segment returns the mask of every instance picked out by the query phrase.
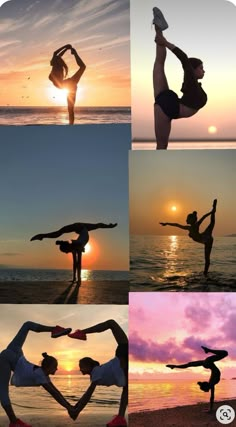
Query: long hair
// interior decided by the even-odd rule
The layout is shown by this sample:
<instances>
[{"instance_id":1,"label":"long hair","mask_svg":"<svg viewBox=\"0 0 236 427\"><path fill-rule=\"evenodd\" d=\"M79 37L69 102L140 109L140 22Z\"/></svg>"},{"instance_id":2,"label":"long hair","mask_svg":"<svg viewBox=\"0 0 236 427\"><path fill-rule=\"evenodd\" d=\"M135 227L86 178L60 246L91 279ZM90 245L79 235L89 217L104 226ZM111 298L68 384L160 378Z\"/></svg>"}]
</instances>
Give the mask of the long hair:
<instances>
[{"instance_id":1,"label":"long hair","mask_svg":"<svg viewBox=\"0 0 236 427\"><path fill-rule=\"evenodd\" d=\"M193 58L189 58L189 61L194 71L198 66L199 66L203 64L203 63L200 59L192 57ZM185 77L184 75L184 80L182 86L181 91L184 93L186 89L186 84Z\"/></svg>"},{"instance_id":2,"label":"long hair","mask_svg":"<svg viewBox=\"0 0 236 427\"><path fill-rule=\"evenodd\" d=\"M59 87L64 78L67 77L68 71L68 67L64 60L59 56L55 54L50 62L50 64L52 67L51 74L50 72L49 78L54 84L55 86Z\"/></svg>"}]
</instances>

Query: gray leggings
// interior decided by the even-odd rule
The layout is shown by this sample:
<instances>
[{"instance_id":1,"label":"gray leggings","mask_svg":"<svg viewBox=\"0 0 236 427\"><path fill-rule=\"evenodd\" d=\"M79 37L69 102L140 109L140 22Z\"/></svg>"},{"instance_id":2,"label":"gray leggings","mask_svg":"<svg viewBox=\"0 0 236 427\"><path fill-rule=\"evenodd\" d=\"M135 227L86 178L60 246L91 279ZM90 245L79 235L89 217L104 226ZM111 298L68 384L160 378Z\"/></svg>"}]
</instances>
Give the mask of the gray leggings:
<instances>
[{"instance_id":1,"label":"gray leggings","mask_svg":"<svg viewBox=\"0 0 236 427\"><path fill-rule=\"evenodd\" d=\"M9 383L11 375L11 371L14 371L18 360L23 354L22 347L26 339L27 335L29 331L41 332L41 325L33 322L27 321L23 325L17 334L5 350L2 351L0 355L0 399L2 406L8 405L10 404L9 393Z\"/></svg>"}]
</instances>

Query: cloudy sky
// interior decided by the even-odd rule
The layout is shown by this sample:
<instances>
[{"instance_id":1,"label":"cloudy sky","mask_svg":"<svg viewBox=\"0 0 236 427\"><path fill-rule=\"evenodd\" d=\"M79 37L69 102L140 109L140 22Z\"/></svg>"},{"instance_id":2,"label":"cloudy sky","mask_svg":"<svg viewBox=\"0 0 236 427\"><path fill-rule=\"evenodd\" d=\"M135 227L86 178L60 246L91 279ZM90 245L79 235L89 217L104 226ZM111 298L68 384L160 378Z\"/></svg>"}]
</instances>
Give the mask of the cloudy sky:
<instances>
[{"instance_id":1,"label":"cloudy sky","mask_svg":"<svg viewBox=\"0 0 236 427\"><path fill-rule=\"evenodd\" d=\"M129 5L129 0L51 0L47 2L43 0L12 0L5 3L0 9L0 57L1 61L0 84L2 88L0 98L0 105L23 106L43 106L54 105L58 101L57 94L59 90L54 88L48 77L51 68L49 63L54 51L60 47L68 43L72 44L77 50L87 67L79 85L77 100L80 105L93 106L126 106L130 104ZM77 70L74 58L69 52L65 54L64 58L69 67L69 77Z\"/></svg>"},{"instance_id":2,"label":"cloudy sky","mask_svg":"<svg viewBox=\"0 0 236 427\"><path fill-rule=\"evenodd\" d=\"M172 121L172 129L171 138L222 138L236 138L236 127L234 113L236 106L236 98L234 88L236 82L235 78L236 58L233 54L236 37L236 30L235 26L236 12L235 3L224 0L180 0L176 3L171 0L158 0L158 6L163 12L169 24L169 28L164 32L167 40L178 46L191 57L198 57L202 59L206 73L202 83L204 89L208 95L208 104L192 118L177 120ZM152 8L157 5L155 0L130 0L131 12L131 64L133 129L132 138L144 140L148 138L154 139L153 108L154 103L152 81L152 73L155 54L155 33L151 25L152 19ZM170 88L180 96L183 74L182 66L177 58L172 53L168 51L165 68ZM216 132L211 134L209 129L212 125L216 128Z\"/></svg>"},{"instance_id":3,"label":"cloudy sky","mask_svg":"<svg viewBox=\"0 0 236 427\"><path fill-rule=\"evenodd\" d=\"M104 305L100 307L91 305L70 306L40 305L1 305L0 321L2 326L1 335L1 352L9 344L24 322L29 320L49 326L59 325L65 327L71 327L73 330L86 328L109 319L114 319L124 330L127 334L128 324L128 310L127 306ZM57 339L51 339L50 333L37 334L30 332L23 347L25 357L31 362L37 364L43 359L41 355L44 351L57 358L59 363L59 371L63 372L78 373L78 360L83 357L88 356L97 360L101 363L106 362L114 357L115 351L117 344L111 332L109 331L103 333L90 335L86 341L78 341L65 336Z\"/></svg>"},{"instance_id":4,"label":"cloudy sky","mask_svg":"<svg viewBox=\"0 0 236 427\"><path fill-rule=\"evenodd\" d=\"M209 371L201 368L192 368L188 370L171 370L165 367L166 364L181 364L196 360L201 360L207 357L201 348L201 344L211 348L227 350L229 354L227 358L217 364L222 371L222 375L225 379L235 377L236 361L235 329L236 313L236 294L206 293L177 294L169 293L137 293L130 293L129 316L130 371L131 378L154 378L170 380L176 378L198 379L209 378Z\"/></svg>"},{"instance_id":5,"label":"cloudy sky","mask_svg":"<svg viewBox=\"0 0 236 427\"><path fill-rule=\"evenodd\" d=\"M1 127L1 137L4 142L0 147L0 190L1 208L0 231L0 265L9 267L46 268L71 268L71 254L63 254L55 244L55 239L48 239L30 242L30 238L36 234L54 231L65 225L77 222L93 222L118 223L117 228L96 230L90 233L90 244L91 250L83 255L83 269L128 270L128 244L129 240L128 229L128 163L127 154L130 144L130 125L85 125L71 128L52 126ZM74 232L63 236L64 240L78 238Z\"/></svg>"},{"instance_id":6,"label":"cloudy sky","mask_svg":"<svg viewBox=\"0 0 236 427\"><path fill-rule=\"evenodd\" d=\"M130 229L131 234L187 235L186 231L171 227L162 227L158 222L171 222L186 225L187 214L196 210L199 218L211 210L213 199L218 198L216 218L216 223L214 231L215 235L224 235L236 233L235 219L236 215L236 207L233 183L236 179L235 168L236 150L184 150L164 152L132 151L129 156L129 183L130 191L129 195ZM201 226L202 232L209 223L208 217Z\"/></svg>"}]
</instances>

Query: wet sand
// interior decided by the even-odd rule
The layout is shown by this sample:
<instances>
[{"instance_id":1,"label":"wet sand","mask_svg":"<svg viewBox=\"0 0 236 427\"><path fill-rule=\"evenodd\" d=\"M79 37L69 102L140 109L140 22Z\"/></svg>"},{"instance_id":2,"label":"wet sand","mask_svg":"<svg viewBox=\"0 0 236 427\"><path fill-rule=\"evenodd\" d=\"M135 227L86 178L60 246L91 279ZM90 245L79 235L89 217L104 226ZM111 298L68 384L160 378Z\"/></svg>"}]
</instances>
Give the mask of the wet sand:
<instances>
[{"instance_id":1,"label":"wet sand","mask_svg":"<svg viewBox=\"0 0 236 427\"><path fill-rule=\"evenodd\" d=\"M25 282L17 281L18 282L11 281L7 282L0 282L0 304L85 304L128 304L129 281L83 281L79 287L68 282L58 281L52 282L42 281L29 281Z\"/></svg>"},{"instance_id":2,"label":"wet sand","mask_svg":"<svg viewBox=\"0 0 236 427\"><path fill-rule=\"evenodd\" d=\"M54 415L50 416L36 415L27 415L21 417L19 413L19 418L23 421L29 424L33 427L44 427L48 426L53 427L75 426L86 427L106 427L106 425L113 417L106 414L85 414L81 413L79 417L78 417L76 421L71 420L67 415ZM8 427L9 423L7 417L1 414L0 417L0 427Z\"/></svg>"},{"instance_id":3,"label":"wet sand","mask_svg":"<svg viewBox=\"0 0 236 427\"><path fill-rule=\"evenodd\" d=\"M218 407L222 405L230 405L236 412L236 400L219 401L215 403L215 410L212 414L207 413L210 404L202 404L183 406L172 408L163 409L155 411L147 411L129 414L129 427L171 427L215 427L223 425L217 421L215 414ZM236 418L231 424L227 424L231 427L236 427Z\"/></svg>"}]
</instances>

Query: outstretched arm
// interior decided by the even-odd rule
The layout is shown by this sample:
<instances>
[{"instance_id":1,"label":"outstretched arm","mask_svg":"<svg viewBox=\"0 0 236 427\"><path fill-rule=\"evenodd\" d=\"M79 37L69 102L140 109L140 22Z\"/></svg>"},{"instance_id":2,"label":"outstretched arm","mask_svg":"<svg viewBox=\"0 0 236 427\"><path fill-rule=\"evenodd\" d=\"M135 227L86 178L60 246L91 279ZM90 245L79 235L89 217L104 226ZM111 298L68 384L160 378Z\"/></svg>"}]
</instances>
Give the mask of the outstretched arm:
<instances>
[{"instance_id":1,"label":"outstretched arm","mask_svg":"<svg viewBox=\"0 0 236 427\"><path fill-rule=\"evenodd\" d=\"M84 408L90 400L93 393L97 385L97 383L96 382L92 382L86 391L74 407L73 407L68 410L70 416L75 420L78 416L79 414Z\"/></svg>"},{"instance_id":2,"label":"outstretched arm","mask_svg":"<svg viewBox=\"0 0 236 427\"><path fill-rule=\"evenodd\" d=\"M71 406L63 396L60 392L54 385L52 382L48 382L50 383L43 384L42 386L57 402L62 406L68 410L72 407Z\"/></svg>"},{"instance_id":3,"label":"outstretched arm","mask_svg":"<svg viewBox=\"0 0 236 427\"><path fill-rule=\"evenodd\" d=\"M197 223L198 223L199 227L203 221L209 216L211 215L212 211L210 211L210 212L204 215L199 219Z\"/></svg>"},{"instance_id":4,"label":"outstretched arm","mask_svg":"<svg viewBox=\"0 0 236 427\"><path fill-rule=\"evenodd\" d=\"M167 226L172 226L186 230L189 230L189 226L179 225L181 224L175 223L171 223L165 222L167 223L160 222L159 224L163 226L169 225Z\"/></svg>"},{"instance_id":5,"label":"outstretched arm","mask_svg":"<svg viewBox=\"0 0 236 427\"><path fill-rule=\"evenodd\" d=\"M211 389L210 402L210 412L214 411L213 410L214 402L214 394L215 388L213 385Z\"/></svg>"}]
</instances>

